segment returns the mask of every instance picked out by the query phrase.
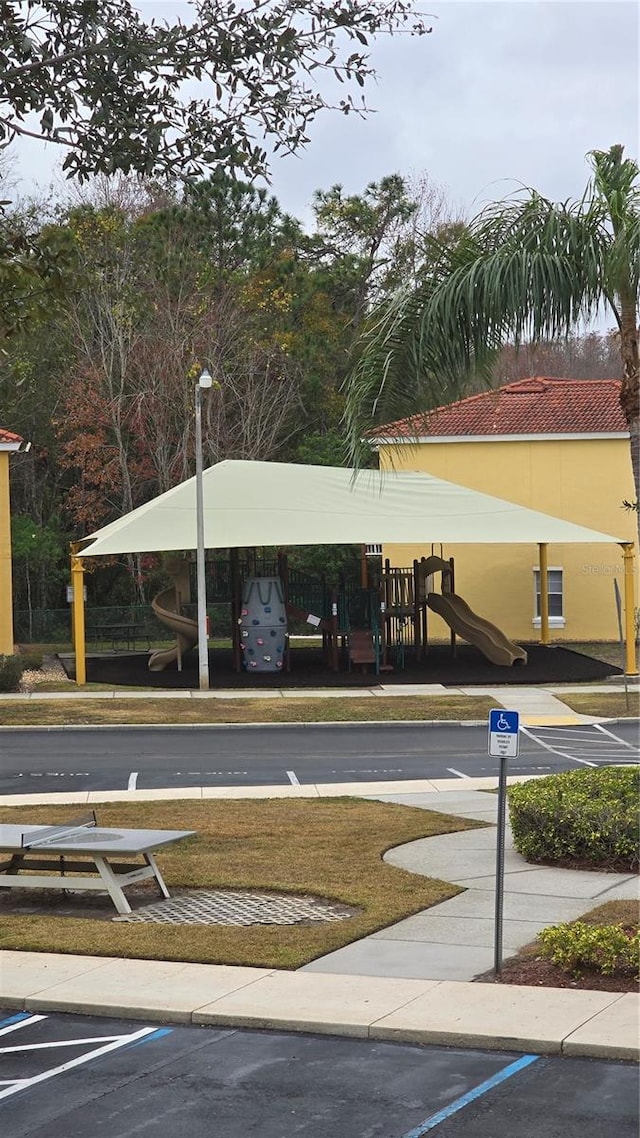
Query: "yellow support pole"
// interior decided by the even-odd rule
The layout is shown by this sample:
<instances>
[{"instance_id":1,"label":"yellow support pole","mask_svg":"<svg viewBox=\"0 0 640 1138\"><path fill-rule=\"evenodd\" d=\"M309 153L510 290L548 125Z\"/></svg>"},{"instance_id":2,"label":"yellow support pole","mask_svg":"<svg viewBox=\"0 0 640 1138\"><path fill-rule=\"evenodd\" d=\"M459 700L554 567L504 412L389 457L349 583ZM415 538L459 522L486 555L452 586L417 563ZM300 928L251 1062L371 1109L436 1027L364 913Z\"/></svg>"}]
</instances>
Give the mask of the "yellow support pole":
<instances>
[{"instance_id":1,"label":"yellow support pole","mask_svg":"<svg viewBox=\"0 0 640 1138\"><path fill-rule=\"evenodd\" d=\"M540 642L543 644L549 644L550 640L549 631L549 610L548 577L548 549L546 543L539 543L539 575L540 597Z\"/></svg>"},{"instance_id":2,"label":"yellow support pole","mask_svg":"<svg viewBox=\"0 0 640 1138\"><path fill-rule=\"evenodd\" d=\"M78 545L74 543L71 547L71 559L72 603L72 635L75 658L75 669L76 683L84 685L86 681L85 613L84 598L84 568L82 560L78 555Z\"/></svg>"},{"instance_id":3,"label":"yellow support pole","mask_svg":"<svg viewBox=\"0 0 640 1138\"><path fill-rule=\"evenodd\" d=\"M626 543L622 545L624 564L624 618L625 640L625 670L627 675L634 676L638 674L636 654L635 621L634 557L634 543Z\"/></svg>"}]
</instances>

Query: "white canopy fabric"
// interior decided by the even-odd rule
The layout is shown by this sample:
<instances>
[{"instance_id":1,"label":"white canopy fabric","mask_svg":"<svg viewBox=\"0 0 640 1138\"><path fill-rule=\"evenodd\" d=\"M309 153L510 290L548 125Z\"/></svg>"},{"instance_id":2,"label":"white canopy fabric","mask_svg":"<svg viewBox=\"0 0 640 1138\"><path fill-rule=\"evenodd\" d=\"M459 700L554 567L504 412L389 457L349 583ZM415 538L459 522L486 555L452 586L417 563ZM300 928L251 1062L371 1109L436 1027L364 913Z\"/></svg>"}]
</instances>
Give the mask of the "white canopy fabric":
<instances>
[{"instance_id":1,"label":"white canopy fabric","mask_svg":"<svg viewBox=\"0 0 640 1138\"><path fill-rule=\"evenodd\" d=\"M620 543L626 539L605 534L424 474L400 474L363 470L355 477L351 469L226 459L203 472L205 548L218 548L336 544L415 543L472 543L476 544L547 543ZM196 549L196 479L192 478L89 536L81 554L82 558L128 553L192 550Z\"/></svg>"}]
</instances>

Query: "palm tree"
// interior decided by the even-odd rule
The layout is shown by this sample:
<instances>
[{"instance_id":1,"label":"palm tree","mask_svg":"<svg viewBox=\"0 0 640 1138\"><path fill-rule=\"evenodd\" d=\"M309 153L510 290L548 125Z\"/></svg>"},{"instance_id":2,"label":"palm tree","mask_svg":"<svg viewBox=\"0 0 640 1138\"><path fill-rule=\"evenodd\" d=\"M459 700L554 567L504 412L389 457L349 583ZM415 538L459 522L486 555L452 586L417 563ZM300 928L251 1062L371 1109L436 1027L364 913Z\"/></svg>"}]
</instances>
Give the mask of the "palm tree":
<instances>
[{"instance_id":1,"label":"palm tree","mask_svg":"<svg viewBox=\"0 0 640 1138\"><path fill-rule=\"evenodd\" d=\"M507 342L520 343L567 336L606 307L617 323L622 367L621 405L630 433L632 461L637 499L640 474L638 316L640 281L640 169L636 161L623 157L623 147L617 144L606 151L594 151L588 156L594 173L581 200L556 204L529 188L484 210L461 232L428 239L425 273L415 288L397 294L373 313L360 345L360 356L346 384L346 420L351 460L359 464L367 447L362 437L372 425L459 397L473 374L488 378L499 348Z\"/></svg>"}]
</instances>

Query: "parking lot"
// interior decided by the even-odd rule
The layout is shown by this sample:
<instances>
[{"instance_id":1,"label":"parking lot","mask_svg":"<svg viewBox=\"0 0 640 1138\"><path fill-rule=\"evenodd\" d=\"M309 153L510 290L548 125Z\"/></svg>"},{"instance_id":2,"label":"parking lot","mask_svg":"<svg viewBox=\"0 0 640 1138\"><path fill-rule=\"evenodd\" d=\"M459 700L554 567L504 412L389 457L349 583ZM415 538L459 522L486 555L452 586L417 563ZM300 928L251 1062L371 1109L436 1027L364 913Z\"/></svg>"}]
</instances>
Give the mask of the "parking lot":
<instances>
[{"instance_id":1,"label":"parking lot","mask_svg":"<svg viewBox=\"0 0 640 1138\"><path fill-rule=\"evenodd\" d=\"M638 1071L632 1064L497 1052L431 1047L292 1033L189 1027L166 1027L116 1019L7 1012L0 1023L0 1126L4 1138L66 1138L151 1136L185 1138L416 1138L433 1132L440 1138L633 1138L638 1138Z\"/></svg>"}]
</instances>

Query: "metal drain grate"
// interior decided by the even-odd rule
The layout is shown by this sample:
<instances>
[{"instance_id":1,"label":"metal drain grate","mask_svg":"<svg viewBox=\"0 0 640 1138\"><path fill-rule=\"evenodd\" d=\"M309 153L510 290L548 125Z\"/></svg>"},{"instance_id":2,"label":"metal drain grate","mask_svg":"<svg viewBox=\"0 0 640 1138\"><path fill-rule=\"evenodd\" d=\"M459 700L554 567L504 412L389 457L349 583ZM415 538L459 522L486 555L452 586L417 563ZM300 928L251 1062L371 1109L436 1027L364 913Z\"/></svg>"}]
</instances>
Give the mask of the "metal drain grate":
<instances>
[{"instance_id":1,"label":"metal drain grate","mask_svg":"<svg viewBox=\"0 0 640 1138\"><path fill-rule=\"evenodd\" d=\"M246 926L261 924L268 925L286 925L304 922L324 922L345 920L356 911L346 906L313 898L232 891L199 890L142 907L129 914L122 915L112 918L118 922L152 922L156 923Z\"/></svg>"}]
</instances>

